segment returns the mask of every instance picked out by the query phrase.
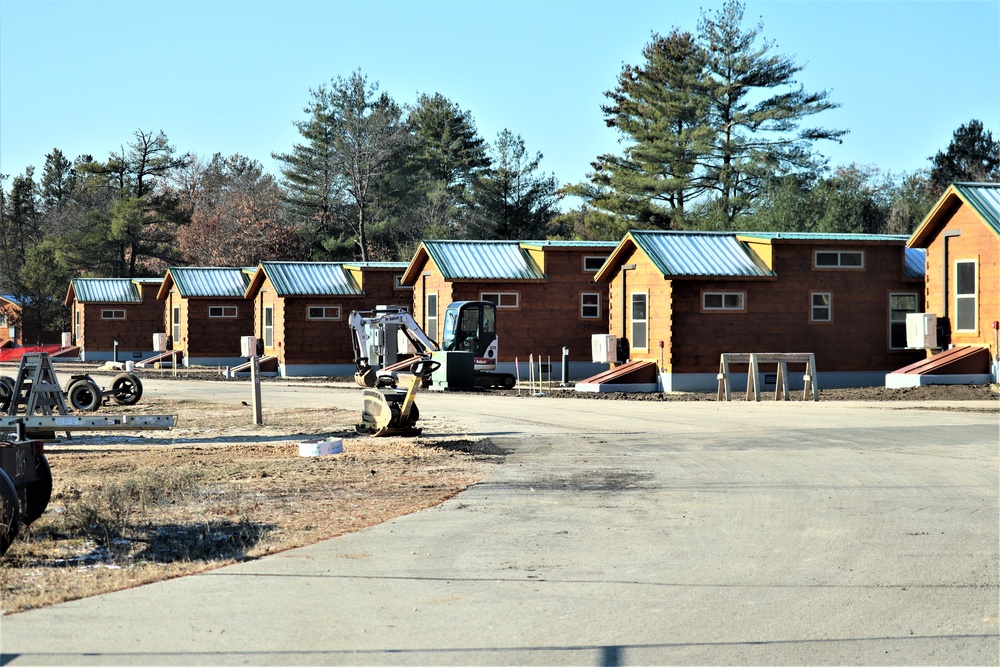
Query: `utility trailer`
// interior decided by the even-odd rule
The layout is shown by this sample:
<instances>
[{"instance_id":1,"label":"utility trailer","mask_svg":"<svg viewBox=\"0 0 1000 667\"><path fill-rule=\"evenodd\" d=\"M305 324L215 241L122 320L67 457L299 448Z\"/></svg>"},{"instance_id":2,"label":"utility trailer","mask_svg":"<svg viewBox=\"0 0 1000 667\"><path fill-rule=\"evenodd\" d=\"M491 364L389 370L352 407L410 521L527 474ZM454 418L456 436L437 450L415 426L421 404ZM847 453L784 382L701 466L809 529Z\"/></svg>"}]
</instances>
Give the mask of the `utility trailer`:
<instances>
[{"instance_id":1,"label":"utility trailer","mask_svg":"<svg viewBox=\"0 0 1000 667\"><path fill-rule=\"evenodd\" d=\"M173 427L174 416L126 415L100 416L68 414L64 395L47 354L30 354L23 357L16 380L0 378L0 400L7 414L0 416L0 557L4 554L23 527L27 527L45 512L52 492L53 478L44 450L44 441L55 439L55 432L143 430L164 430ZM76 410L93 411L102 401L105 395L87 375L74 375L68 384L67 394ZM116 382L112 390L128 396L124 401L114 396L118 403L133 405L141 395L141 384L136 377L121 383Z\"/></svg>"}]
</instances>

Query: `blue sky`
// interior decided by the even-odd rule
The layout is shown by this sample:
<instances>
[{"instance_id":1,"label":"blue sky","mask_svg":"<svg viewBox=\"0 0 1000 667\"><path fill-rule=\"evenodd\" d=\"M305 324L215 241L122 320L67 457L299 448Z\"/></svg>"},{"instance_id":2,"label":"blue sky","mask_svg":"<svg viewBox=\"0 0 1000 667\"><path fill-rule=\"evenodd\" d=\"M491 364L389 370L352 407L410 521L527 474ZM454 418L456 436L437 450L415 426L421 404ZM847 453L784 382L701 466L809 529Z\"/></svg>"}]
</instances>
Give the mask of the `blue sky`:
<instances>
[{"instance_id":1,"label":"blue sky","mask_svg":"<svg viewBox=\"0 0 1000 667\"><path fill-rule=\"evenodd\" d=\"M545 154L540 167L564 184L583 180L595 155L618 151L617 135L605 127L600 107L624 63L637 64L652 32L667 33L675 26L694 32L702 8L714 13L722 2L670 0L363 2L313 0L306 2L88 1L0 0L0 173L16 175L32 164L40 174L46 153L57 147L72 159L87 152L99 160L130 141L135 130L163 130L178 150L203 156L241 154L258 160L277 175L271 152L287 152L299 138L292 122L302 119L310 89L359 69L401 104L412 104L419 93L440 93L470 112L483 138L491 142L505 128L523 137L529 151ZM976 117L1000 138L1000 1L806 1L746 2L746 23L763 22L763 36L775 42L775 50L805 66L798 79L809 90L826 89L841 108L815 116L815 124L850 130L842 144L818 144L834 165L871 164L896 173L928 167L928 157L946 147L956 127Z\"/></svg>"}]
</instances>

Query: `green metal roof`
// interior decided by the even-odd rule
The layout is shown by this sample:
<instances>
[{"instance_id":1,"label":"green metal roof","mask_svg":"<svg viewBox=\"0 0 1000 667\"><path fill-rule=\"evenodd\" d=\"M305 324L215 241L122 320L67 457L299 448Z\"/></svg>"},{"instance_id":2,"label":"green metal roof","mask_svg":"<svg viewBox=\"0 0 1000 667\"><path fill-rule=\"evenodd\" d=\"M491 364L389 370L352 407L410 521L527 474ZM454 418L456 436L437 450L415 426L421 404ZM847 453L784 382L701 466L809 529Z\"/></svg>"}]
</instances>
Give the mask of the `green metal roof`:
<instances>
[{"instance_id":1,"label":"green metal roof","mask_svg":"<svg viewBox=\"0 0 1000 667\"><path fill-rule=\"evenodd\" d=\"M546 276L517 241L424 241L423 246L440 270L445 279L545 280Z\"/></svg>"},{"instance_id":2,"label":"green metal roof","mask_svg":"<svg viewBox=\"0 0 1000 667\"><path fill-rule=\"evenodd\" d=\"M1000 183L953 183L954 188L967 203L974 208L977 213L996 235L1000 235Z\"/></svg>"},{"instance_id":3,"label":"green metal roof","mask_svg":"<svg viewBox=\"0 0 1000 667\"><path fill-rule=\"evenodd\" d=\"M84 303L141 303L142 299L135 280L126 278L75 278L70 281L77 302ZM148 278L138 282L152 282Z\"/></svg>"},{"instance_id":4,"label":"green metal roof","mask_svg":"<svg viewBox=\"0 0 1000 667\"><path fill-rule=\"evenodd\" d=\"M771 277L775 276L752 251L731 232L683 232L661 231L630 231L629 235L637 245L650 259L663 276L760 277Z\"/></svg>"},{"instance_id":5,"label":"green metal roof","mask_svg":"<svg viewBox=\"0 0 1000 667\"><path fill-rule=\"evenodd\" d=\"M243 269L227 267L171 267L169 271L180 295L185 298L192 297L242 297L249 282L249 277Z\"/></svg>"},{"instance_id":6,"label":"green metal roof","mask_svg":"<svg viewBox=\"0 0 1000 667\"><path fill-rule=\"evenodd\" d=\"M618 246L618 241L592 241L570 240L546 240L542 241L524 241L520 242L522 246L562 248L560 247L575 248L613 249Z\"/></svg>"},{"instance_id":7,"label":"green metal roof","mask_svg":"<svg viewBox=\"0 0 1000 667\"><path fill-rule=\"evenodd\" d=\"M795 232L734 232L737 236L770 240L797 240L820 241L846 241L871 242L906 241L909 237L905 235L871 234L837 233Z\"/></svg>"},{"instance_id":8,"label":"green metal roof","mask_svg":"<svg viewBox=\"0 0 1000 667\"><path fill-rule=\"evenodd\" d=\"M363 292L345 269L343 263L321 262L261 262L261 267L274 286L279 296L361 296Z\"/></svg>"}]
</instances>

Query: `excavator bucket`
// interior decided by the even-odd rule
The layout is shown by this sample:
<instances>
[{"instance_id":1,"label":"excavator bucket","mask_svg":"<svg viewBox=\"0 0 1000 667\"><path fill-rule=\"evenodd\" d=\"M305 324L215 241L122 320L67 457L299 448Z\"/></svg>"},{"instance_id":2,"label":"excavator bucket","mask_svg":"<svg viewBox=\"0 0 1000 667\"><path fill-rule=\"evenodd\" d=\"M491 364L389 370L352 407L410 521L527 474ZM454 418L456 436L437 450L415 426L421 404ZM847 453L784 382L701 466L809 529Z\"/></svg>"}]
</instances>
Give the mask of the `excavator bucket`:
<instances>
[{"instance_id":1,"label":"excavator bucket","mask_svg":"<svg viewBox=\"0 0 1000 667\"><path fill-rule=\"evenodd\" d=\"M376 372L373 368L369 367L354 374L355 383L364 388L375 387L377 382Z\"/></svg>"}]
</instances>

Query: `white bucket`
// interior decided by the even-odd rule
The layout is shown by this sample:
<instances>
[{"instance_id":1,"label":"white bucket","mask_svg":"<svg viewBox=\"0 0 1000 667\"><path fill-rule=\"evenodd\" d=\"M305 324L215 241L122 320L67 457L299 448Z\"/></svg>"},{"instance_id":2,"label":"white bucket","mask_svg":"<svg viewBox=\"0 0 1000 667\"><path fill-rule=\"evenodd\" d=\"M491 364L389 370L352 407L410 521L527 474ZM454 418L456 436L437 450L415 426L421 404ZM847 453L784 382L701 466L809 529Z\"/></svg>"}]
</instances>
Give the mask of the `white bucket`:
<instances>
[{"instance_id":1,"label":"white bucket","mask_svg":"<svg viewBox=\"0 0 1000 667\"><path fill-rule=\"evenodd\" d=\"M304 441L299 443L299 452L300 456L322 456L339 454L343 453L343 447L341 438L323 441Z\"/></svg>"},{"instance_id":2,"label":"white bucket","mask_svg":"<svg viewBox=\"0 0 1000 667\"><path fill-rule=\"evenodd\" d=\"M130 360L129 360L125 362L125 371L129 372L130 373L134 372L135 365L134 361Z\"/></svg>"}]
</instances>

